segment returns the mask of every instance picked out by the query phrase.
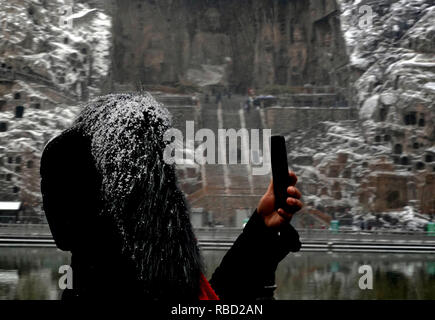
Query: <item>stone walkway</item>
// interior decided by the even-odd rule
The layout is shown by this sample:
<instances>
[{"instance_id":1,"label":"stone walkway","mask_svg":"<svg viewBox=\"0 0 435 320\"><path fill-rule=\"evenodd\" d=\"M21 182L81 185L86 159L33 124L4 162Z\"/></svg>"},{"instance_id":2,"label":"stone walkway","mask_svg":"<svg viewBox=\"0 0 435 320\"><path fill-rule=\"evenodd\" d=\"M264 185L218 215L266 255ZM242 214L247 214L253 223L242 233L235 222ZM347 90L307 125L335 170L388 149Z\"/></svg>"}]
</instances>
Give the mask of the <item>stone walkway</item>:
<instances>
[{"instance_id":1,"label":"stone walkway","mask_svg":"<svg viewBox=\"0 0 435 320\"><path fill-rule=\"evenodd\" d=\"M270 175L258 176L252 175L252 169L250 165L240 164L241 151L240 148L241 144L239 140L238 145L238 164L210 164L204 165L202 169L203 175L203 183L204 187L197 197L190 198L191 207L202 208L208 212L212 212L214 220L227 226L238 226L237 215L249 215L255 209L260 198L266 189L270 180ZM218 149L218 129L235 129L237 132L240 128L253 129L262 129L262 124L259 110L253 108L248 112L242 108L245 98L241 96L234 96L230 99L223 97L221 103L216 103L215 98L211 97L209 103L202 101L201 108L201 128L207 128L212 130L215 134L216 151ZM216 153L216 163L218 163L218 153ZM227 151L228 154L228 143L226 143ZM259 138L262 139L262 133Z\"/></svg>"}]
</instances>

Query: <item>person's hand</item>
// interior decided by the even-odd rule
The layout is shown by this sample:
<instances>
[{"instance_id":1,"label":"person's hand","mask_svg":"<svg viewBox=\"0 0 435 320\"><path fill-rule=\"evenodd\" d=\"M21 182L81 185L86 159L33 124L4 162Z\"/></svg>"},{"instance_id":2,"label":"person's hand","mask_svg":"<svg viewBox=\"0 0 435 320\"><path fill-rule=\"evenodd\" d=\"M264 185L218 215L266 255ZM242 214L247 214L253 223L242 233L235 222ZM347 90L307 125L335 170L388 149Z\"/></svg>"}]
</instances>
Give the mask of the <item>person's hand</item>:
<instances>
[{"instance_id":1,"label":"person's hand","mask_svg":"<svg viewBox=\"0 0 435 320\"><path fill-rule=\"evenodd\" d=\"M270 183L268 189L261 199L258 205L257 211L263 219L267 227L278 227L290 221L293 215L303 207L303 203L299 200L301 197L301 193L295 186L297 179L295 172L289 171L290 180L290 184L287 190L289 196L286 200L287 204L291 207L291 212L287 212L280 208L276 211L275 208L275 198L273 186L273 179Z\"/></svg>"}]
</instances>

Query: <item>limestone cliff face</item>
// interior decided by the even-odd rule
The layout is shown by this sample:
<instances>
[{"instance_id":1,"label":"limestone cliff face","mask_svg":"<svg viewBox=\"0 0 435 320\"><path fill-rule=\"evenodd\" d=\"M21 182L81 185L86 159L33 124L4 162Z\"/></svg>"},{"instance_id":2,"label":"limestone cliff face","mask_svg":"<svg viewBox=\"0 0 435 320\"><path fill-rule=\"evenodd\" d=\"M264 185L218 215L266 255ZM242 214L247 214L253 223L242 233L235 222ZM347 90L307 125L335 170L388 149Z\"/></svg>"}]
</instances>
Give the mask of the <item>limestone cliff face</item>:
<instances>
[{"instance_id":1,"label":"limestone cliff face","mask_svg":"<svg viewBox=\"0 0 435 320\"><path fill-rule=\"evenodd\" d=\"M380 1L375 3L348 0L342 2L343 17L350 15L365 3L373 11L372 23L361 29L344 18L342 26L345 32L352 69L358 69L361 75L353 85L354 103L359 109L359 115L362 134L370 145L385 148L395 166L395 176L374 172L362 182L368 187L363 189L360 198L367 208L376 211L397 208L406 203L413 204L421 213L435 214L435 201L433 196L435 191L435 129L434 125L435 87L435 30L433 24L435 17L435 3L431 0L416 0ZM398 192L395 186L400 185L405 192ZM388 171L384 169L377 171Z\"/></svg>"},{"instance_id":2,"label":"limestone cliff face","mask_svg":"<svg viewBox=\"0 0 435 320\"><path fill-rule=\"evenodd\" d=\"M100 89L106 85L110 68L111 20L108 15L86 4L67 1L0 0L0 174L0 201L22 201L24 216L36 215L30 221L38 221L42 218L40 189L39 164L41 152L47 141L64 129L68 127L78 112L78 107L71 107L80 101L100 94Z\"/></svg>"},{"instance_id":3,"label":"limestone cliff face","mask_svg":"<svg viewBox=\"0 0 435 320\"><path fill-rule=\"evenodd\" d=\"M114 81L118 83L134 83L139 81L148 84L171 84L188 79L189 72L209 66L220 66L225 73L220 81L242 91L250 86L262 87L273 84L298 86L308 83L319 85L346 81L336 75L336 70L347 62L343 37L340 28L339 11L335 0L282 0L278 1L254 0L231 1L227 0L218 0L214 1L200 0L123 1L117 0L115 4L113 27L114 51Z\"/></svg>"},{"instance_id":4,"label":"limestone cliff face","mask_svg":"<svg viewBox=\"0 0 435 320\"><path fill-rule=\"evenodd\" d=\"M291 133L294 142L290 159L300 179L298 184L305 195L306 208L310 212L323 212L343 221L353 221L354 226L397 228L412 230L424 229L428 219L433 219L435 212L435 128L434 124L435 96L435 29L433 23L435 19L435 4L433 0L340 0L342 28L351 62L346 67L351 77L351 103L358 111L358 120L324 123L307 131L304 126L299 132ZM371 18L364 23L363 11L370 14Z\"/></svg>"}]
</instances>

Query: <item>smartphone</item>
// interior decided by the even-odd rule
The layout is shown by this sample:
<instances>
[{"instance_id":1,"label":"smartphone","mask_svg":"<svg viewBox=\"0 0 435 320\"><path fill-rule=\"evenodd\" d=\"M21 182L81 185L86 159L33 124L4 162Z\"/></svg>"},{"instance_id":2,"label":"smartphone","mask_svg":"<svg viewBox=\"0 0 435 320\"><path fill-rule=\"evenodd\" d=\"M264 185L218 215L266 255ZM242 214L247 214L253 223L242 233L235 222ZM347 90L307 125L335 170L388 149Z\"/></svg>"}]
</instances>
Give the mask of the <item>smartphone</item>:
<instances>
[{"instance_id":1,"label":"smartphone","mask_svg":"<svg viewBox=\"0 0 435 320\"><path fill-rule=\"evenodd\" d=\"M287 204L286 200L288 196L287 189L290 184L290 178L288 172L288 167L287 154L285 142L285 138L280 135L275 135L271 137L271 160L273 181L275 198L275 210L278 210L280 208L287 212L291 212L291 207Z\"/></svg>"}]
</instances>

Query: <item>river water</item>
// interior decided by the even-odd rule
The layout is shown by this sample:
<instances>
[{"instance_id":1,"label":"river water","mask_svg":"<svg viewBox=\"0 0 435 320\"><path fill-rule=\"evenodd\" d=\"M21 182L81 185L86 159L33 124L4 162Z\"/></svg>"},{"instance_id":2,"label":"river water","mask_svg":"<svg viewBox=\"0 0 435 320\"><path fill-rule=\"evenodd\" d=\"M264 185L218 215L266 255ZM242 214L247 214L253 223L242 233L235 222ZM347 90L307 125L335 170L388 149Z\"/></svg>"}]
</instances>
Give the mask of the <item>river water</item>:
<instances>
[{"instance_id":1,"label":"river water","mask_svg":"<svg viewBox=\"0 0 435 320\"><path fill-rule=\"evenodd\" d=\"M277 289L276 294L276 299L435 299L435 254L398 254L304 252L295 254L291 254L279 265L276 276ZM59 299L61 292L57 284L60 276L58 272L60 266L69 264L69 254L53 248L10 248L0 247L0 299ZM208 279L221 260L226 251L203 251L206 268L206 275ZM358 285L359 279L362 275L357 272L361 265L371 265L373 272L373 290L361 290Z\"/></svg>"}]
</instances>

